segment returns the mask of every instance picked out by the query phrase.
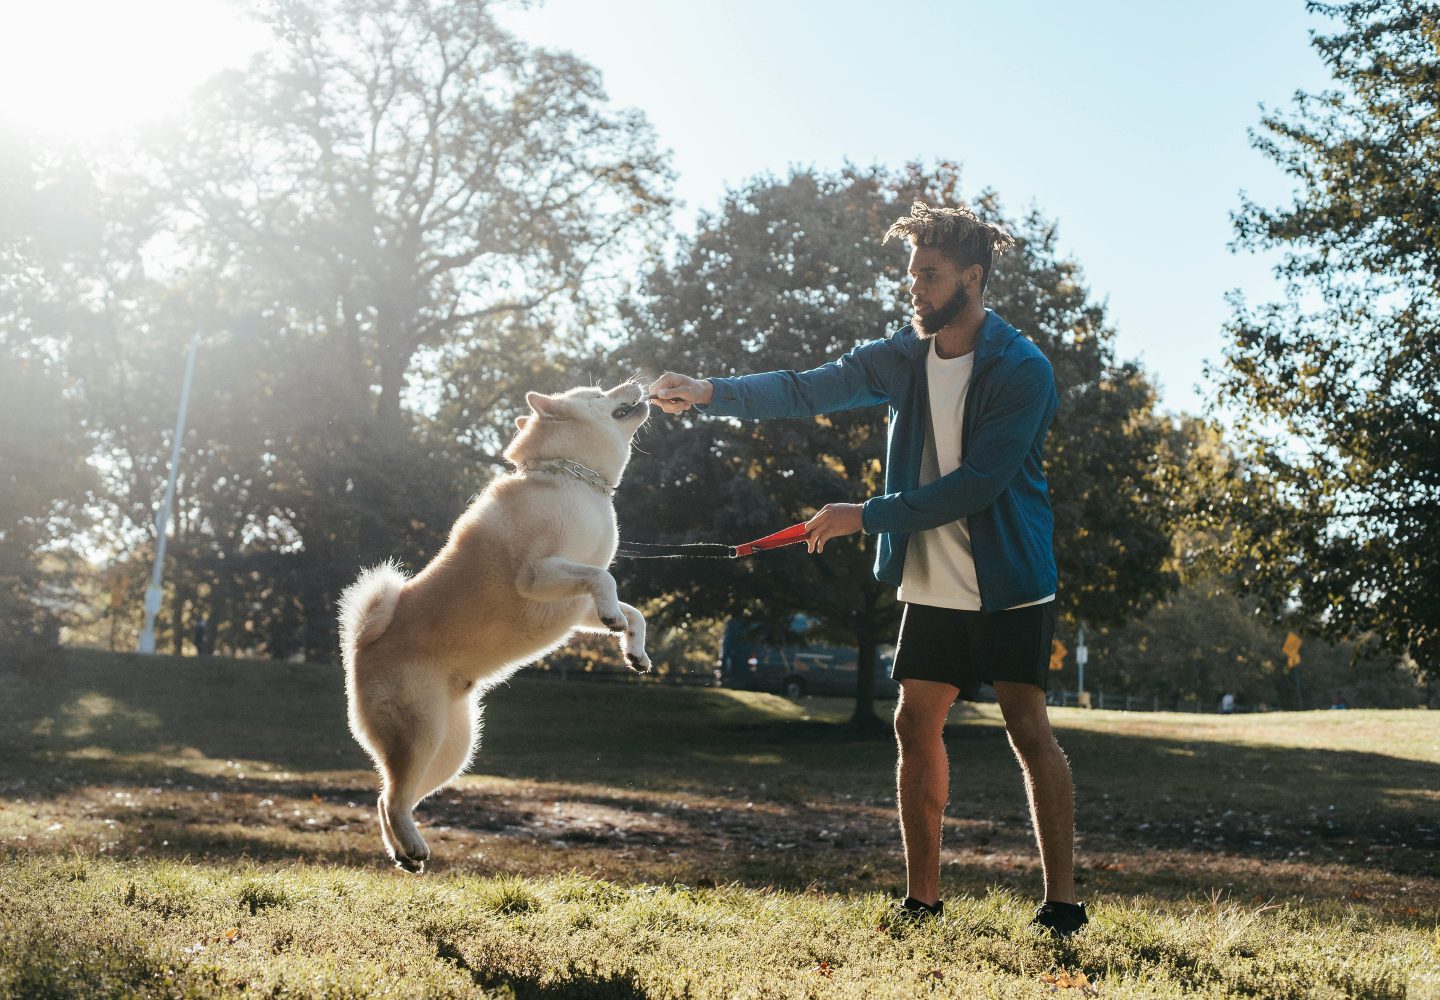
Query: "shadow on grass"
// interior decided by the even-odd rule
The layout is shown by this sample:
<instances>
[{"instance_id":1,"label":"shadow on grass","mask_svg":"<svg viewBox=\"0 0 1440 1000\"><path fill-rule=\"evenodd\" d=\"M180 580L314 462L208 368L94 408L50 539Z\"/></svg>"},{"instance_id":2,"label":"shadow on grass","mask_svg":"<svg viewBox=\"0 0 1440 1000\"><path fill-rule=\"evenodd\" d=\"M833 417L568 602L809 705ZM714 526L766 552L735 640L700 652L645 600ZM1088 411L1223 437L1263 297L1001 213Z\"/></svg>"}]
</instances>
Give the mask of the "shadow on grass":
<instances>
[{"instance_id":1,"label":"shadow on grass","mask_svg":"<svg viewBox=\"0 0 1440 1000\"><path fill-rule=\"evenodd\" d=\"M537 976L517 976L509 969L502 971L481 961L472 964L461 948L446 937L435 941L437 958L453 965L469 976L478 987L487 991L507 987L517 1000L634 1000L643 1000L650 995L637 984L632 974L622 973L601 974L572 968L557 983L552 976L543 981Z\"/></svg>"},{"instance_id":2,"label":"shadow on grass","mask_svg":"<svg viewBox=\"0 0 1440 1000\"><path fill-rule=\"evenodd\" d=\"M0 743L56 750L102 747L119 753L156 750L161 747L192 748L213 759L246 758L297 770L368 767L368 759L347 733L342 672L338 667L210 658L144 657L72 650L4 672L10 699L0 710Z\"/></svg>"},{"instance_id":3,"label":"shadow on grass","mask_svg":"<svg viewBox=\"0 0 1440 1000\"><path fill-rule=\"evenodd\" d=\"M863 738L845 726L804 718L805 709L778 699L707 690L560 682L523 676L488 694L485 741L474 768L479 779L563 783L566 803L658 817L650 846L676 853L675 870L693 877L803 885L838 864L857 864L862 855L894 855L893 741ZM334 667L220 660L121 657L74 652L3 678L9 696L0 706L0 794L31 800L64 798L87 786L187 788L202 797L240 794L356 807L370 817L376 792L367 759L347 733L342 674ZM1433 857L1425 847L1440 840L1434 805L1440 765L1373 752L1300 749L1062 729L1059 735L1075 770L1082 857L1134 858L1104 878L1117 889L1143 886L1148 852L1265 862L1326 863L1434 882ZM1034 860L1021 780L1001 726L972 712L945 730L952 770L949 842L984 853L990 846ZM422 820L547 844L555 837L602 851L634 846L613 829L560 830L543 822L538 802L461 787L422 805ZM148 830L126 830L121 848L155 848L158 838L191 852L275 860L317 856L313 835L327 829L296 829L294 841L229 827L219 836L203 804L169 803ZM167 762L186 754L210 761L257 761L287 773L239 780ZM89 811L98 820L133 821L134 812L101 803ZM826 829L843 829L848 854L817 838ZM966 863L955 870L983 881L987 868ZM702 796L713 808L690 809L677 797ZM356 852L346 847L330 856L348 863Z\"/></svg>"}]
</instances>

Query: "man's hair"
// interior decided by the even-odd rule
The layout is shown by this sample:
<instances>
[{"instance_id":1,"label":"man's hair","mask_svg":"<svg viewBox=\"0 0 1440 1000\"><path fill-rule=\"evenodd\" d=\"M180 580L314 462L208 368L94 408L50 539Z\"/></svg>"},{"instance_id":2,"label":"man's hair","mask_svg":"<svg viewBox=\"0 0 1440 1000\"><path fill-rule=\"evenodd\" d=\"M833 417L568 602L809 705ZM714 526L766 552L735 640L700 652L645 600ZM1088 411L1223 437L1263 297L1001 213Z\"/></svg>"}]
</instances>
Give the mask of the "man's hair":
<instances>
[{"instance_id":1,"label":"man's hair","mask_svg":"<svg viewBox=\"0 0 1440 1000\"><path fill-rule=\"evenodd\" d=\"M900 238L915 247L935 248L963 269L978 263L982 268L981 292L985 290L995 257L1014 247L1015 239L997 225L981 221L968 207L948 208L933 208L917 199L911 206L910 214L897 219L886 233L883 242L887 242L893 237Z\"/></svg>"}]
</instances>

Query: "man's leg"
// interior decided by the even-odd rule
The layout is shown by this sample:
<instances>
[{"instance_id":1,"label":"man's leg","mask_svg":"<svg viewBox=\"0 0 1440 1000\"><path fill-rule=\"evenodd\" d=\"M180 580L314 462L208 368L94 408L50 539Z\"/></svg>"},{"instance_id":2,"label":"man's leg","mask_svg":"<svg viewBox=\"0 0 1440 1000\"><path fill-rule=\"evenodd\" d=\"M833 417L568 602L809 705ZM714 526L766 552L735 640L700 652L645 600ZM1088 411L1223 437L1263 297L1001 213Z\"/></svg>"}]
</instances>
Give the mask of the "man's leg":
<instances>
[{"instance_id":1,"label":"man's leg","mask_svg":"<svg viewBox=\"0 0 1440 1000\"><path fill-rule=\"evenodd\" d=\"M939 850L944 807L948 798L949 768L942 735L946 717L959 692L955 686L939 682L905 679L900 682L901 692L894 717L899 749L897 772L897 796L907 874L907 894L920 902L933 905L939 898Z\"/></svg>"},{"instance_id":2,"label":"man's leg","mask_svg":"<svg viewBox=\"0 0 1440 1000\"><path fill-rule=\"evenodd\" d=\"M1032 817L1042 861L1046 901L1076 903L1073 872L1074 804L1073 783L1067 759L1055 739L1049 723L1044 690L1032 684L997 681L994 685L1011 743L1023 771Z\"/></svg>"}]
</instances>

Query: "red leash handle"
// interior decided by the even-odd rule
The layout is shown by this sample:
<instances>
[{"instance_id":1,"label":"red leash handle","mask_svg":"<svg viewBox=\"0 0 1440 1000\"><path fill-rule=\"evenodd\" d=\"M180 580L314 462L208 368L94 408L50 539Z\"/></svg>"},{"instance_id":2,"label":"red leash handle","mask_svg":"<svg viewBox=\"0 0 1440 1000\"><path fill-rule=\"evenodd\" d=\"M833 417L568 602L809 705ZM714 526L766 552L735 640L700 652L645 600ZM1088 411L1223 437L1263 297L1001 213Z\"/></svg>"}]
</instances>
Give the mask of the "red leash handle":
<instances>
[{"instance_id":1,"label":"red leash handle","mask_svg":"<svg viewBox=\"0 0 1440 1000\"><path fill-rule=\"evenodd\" d=\"M807 535L806 525L802 522L757 540L739 545L734 547L734 557L746 556L758 551L782 547L803 542Z\"/></svg>"}]
</instances>

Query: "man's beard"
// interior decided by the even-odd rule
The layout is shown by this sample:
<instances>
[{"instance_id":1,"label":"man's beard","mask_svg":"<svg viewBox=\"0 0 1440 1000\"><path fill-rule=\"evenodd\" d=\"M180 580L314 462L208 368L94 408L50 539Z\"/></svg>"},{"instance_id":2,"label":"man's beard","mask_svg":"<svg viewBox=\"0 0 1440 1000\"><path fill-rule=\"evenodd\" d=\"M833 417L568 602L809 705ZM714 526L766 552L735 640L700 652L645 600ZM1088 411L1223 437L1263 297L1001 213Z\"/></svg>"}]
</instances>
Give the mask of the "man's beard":
<instances>
[{"instance_id":1,"label":"man's beard","mask_svg":"<svg viewBox=\"0 0 1440 1000\"><path fill-rule=\"evenodd\" d=\"M922 336L929 337L937 334L952 322L969 307L971 299L963 283L954 295L936 310L927 316L922 316L917 312L912 317L912 325L921 332Z\"/></svg>"}]
</instances>

